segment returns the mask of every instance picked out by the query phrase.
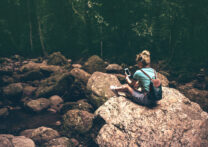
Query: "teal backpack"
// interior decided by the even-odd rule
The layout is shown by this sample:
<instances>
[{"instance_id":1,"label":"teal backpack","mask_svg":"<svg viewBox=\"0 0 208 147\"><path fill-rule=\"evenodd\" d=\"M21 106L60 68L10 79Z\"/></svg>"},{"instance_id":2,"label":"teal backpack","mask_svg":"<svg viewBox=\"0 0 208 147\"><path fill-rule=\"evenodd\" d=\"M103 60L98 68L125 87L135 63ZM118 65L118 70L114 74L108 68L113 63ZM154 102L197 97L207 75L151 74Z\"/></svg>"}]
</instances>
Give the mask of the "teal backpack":
<instances>
[{"instance_id":1,"label":"teal backpack","mask_svg":"<svg viewBox=\"0 0 208 147\"><path fill-rule=\"evenodd\" d=\"M142 70L141 70L150 80L149 95L149 97L152 101L153 100L157 101L162 99L162 85L160 80L158 79L157 78L155 70L154 69L155 79L150 78L150 76Z\"/></svg>"}]
</instances>

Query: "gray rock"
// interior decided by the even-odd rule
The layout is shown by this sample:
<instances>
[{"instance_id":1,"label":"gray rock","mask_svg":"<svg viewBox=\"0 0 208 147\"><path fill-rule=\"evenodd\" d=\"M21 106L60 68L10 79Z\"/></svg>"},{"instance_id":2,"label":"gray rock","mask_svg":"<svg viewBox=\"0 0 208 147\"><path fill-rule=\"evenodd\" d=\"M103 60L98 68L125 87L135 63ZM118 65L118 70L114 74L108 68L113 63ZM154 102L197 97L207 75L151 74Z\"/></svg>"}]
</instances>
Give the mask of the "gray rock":
<instances>
[{"instance_id":1,"label":"gray rock","mask_svg":"<svg viewBox=\"0 0 208 147\"><path fill-rule=\"evenodd\" d=\"M0 147L13 147L12 142L11 144L10 138L14 137L11 135L9 139L7 135L0 134Z\"/></svg>"},{"instance_id":2,"label":"gray rock","mask_svg":"<svg viewBox=\"0 0 208 147\"><path fill-rule=\"evenodd\" d=\"M47 65L46 62L39 63L35 63L30 61L28 64L23 65L20 69L20 71L24 73L24 72L35 71L40 71L45 75L53 73L59 73L63 72L63 69L61 67L52 65Z\"/></svg>"},{"instance_id":3,"label":"gray rock","mask_svg":"<svg viewBox=\"0 0 208 147\"><path fill-rule=\"evenodd\" d=\"M61 137L59 138L53 139L43 145L46 147L75 147L75 143L74 145L72 141L71 143L71 140L65 137Z\"/></svg>"},{"instance_id":4,"label":"gray rock","mask_svg":"<svg viewBox=\"0 0 208 147\"><path fill-rule=\"evenodd\" d=\"M23 91L23 95L25 96L30 97L36 92L34 91L38 88L28 85L24 86Z\"/></svg>"},{"instance_id":5,"label":"gray rock","mask_svg":"<svg viewBox=\"0 0 208 147\"><path fill-rule=\"evenodd\" d=\"M9 116L8 115L9 113L8 108L0 108L0 118L3 117Z\"/></svg>"},{"instance_id":6,"label":"gray rock","mask_svg":"<svg viewBox=\"0 0 208 147\"><path fill-rule=\"evenodd\" d=\"M104 104L96 110L95 115L101 117L105 120L106 124L101 128L95 140L99 146L142 146L208 146L208 140L204 137L208 135L208 114L201 109L198 104L192 102L178 91L174 89L163 87L163 99L158 102L158 106L152 109L151 109L138 105L123 97L112 97Z\"/></svg>"},{"instance_id":7,"label":"gray rock","mask_svg":"<svg viewBox=\"0 0 208 147\"><path fill-rule=\"evenodd\" d=\"M26 107L36 112L39 112L49 107L50 105L50 100L49 100L45 98L38 98L40 99L32 100L26 103Z\"/></svg>"},{"instance_id":8,"label":"gray rock","mask_svg":"<svg viewBox=\"0 0 208 147\"><path fill-rule=\"evenodd\" d=\"M87 85L87 89L89 92L89 100L97 107L99 107L101 105L111 97L115 95L111 90L110 87L112 85L120 86L121 85L116 76L114 75L100 72L96 72L92 74L92 75L88 81Z\"/></svg>"},{"instance_id":9,"label":"gray rock","mask_svg":"<svg viewBox=\"0 0 208 147\"><path fill-rule=\"evenodd\" d=\"M4 85L14 83L14 79L12 77L8 76L4 75L6 76L2 76L2 81L1 85Z\"/></svg>"},{"instance_id":10,"label":"gray rock","mask_svg":"<svg viewBox=\"0 0 208 147\"><path fill-rule=\"evenodd\" d=\"M122 73L123 68L119 65L117 64L110 64L105 68L107 73Z\"/></svg>"},{"instance_id":11,"label":"gray rock","mask_svg":"<svg viewBox=\"0 0 208 147\"><path fill-rule=\"evenodd\" d=\"M67 134L71 134L69 133L74 134L72 133L76 134L79 133L77 134L82 134L88 132L91 128L93 124L93 121L94 115L86 111L78 110L79 109L75 109L73 110L69 110L63 117L63 131Z\"/></svg>"},{"instance_id":12,"label":"gray rock","mask_svg":"<svg viewBox=\"0 0 208 147\"><path fill-rule=\"evenodd\" d=\"M75 68L82 68L82 65L80 64L72 64L72 67Z\"/></svg>"},{"instance_id":13,"label":"gray rock","mask_svg":"<svg viewBox=\"0 0 208 147\"><path fill-rule=\"evenodd\" d=\"M68 63L68 60L59 52L55 52L49 56L48 59L47 63L50 65L64 65Z\"/></svg>"},{"instance_id":14,"label":"gray rock","mask_svg":"<svg viewBox=\"0 0 208 147\"><path fill-rule=\"evenodd\" d=\"M12 140L12 143L14 147L35 147L35 143L33 142L34 141L29 138L24 137L26 136L16 136L18 137L14 137Z\"/></svg>"},{"instance_id":15,"label":"gray rock","mask_svg":"<svg viewBox=\"0 0 208 147\"><path fill-rule=\"evenodd\" d=\"M36 96L39 97L49 97L55 95L63 95L66 91L69 92L70 92L70 88L72 83L73 83L74 79L72 75L69 73L61 73L59 74L55 74L55 75L50 77L46 79L41 81L40 85L37 90L36 92Z\"/></svg>"},{"instance_id":16,"label":"gray rock","mask_svg":"<svg viewBox=\"0 0 208 147\"><path fill-rule=\"evenodd\" d=\"M35 143L31 139L24 136L15 136L8 134L0 134L0 147L35 147Z\"/></svg>"},{"instance_id":17,"label":"gray rock","mask_svg":"<svg viewBox=\"0 0 208 147\"><path fill-rule=\"evenodd\" d=\"M21 97L22 96L23 88L22 84L20 83L15 83L11 84L5 87L3 87L3 95L5 95L5 96L15 100L16 99Z\"/></svg>"},{"instance_id":18,"label":"gray rock","mask_svg":"<svg viewBox=\"0 0 208 147\"><path fill-rule=\"evenodd\" d=\"M69 110L77 109L90 112L93 112L93 108L92 105L91 105L84 100L80 100L76 102L70 102L64 103L63 107L61 108L61 112L64 113L65 113Z\"/></svg>"},{"instance_id":19,"label":"gray rock","mask_svg":"<svg viewBox=\"0 0 208 147\"><path fill-rule=\"evenodd\" d=\"M206 90L200 90L193 87L194 83L195 84L194 80L193 82L187 83L185 85L181 85L177 87L181 92L182 93L192 101L198 103L204 111L208 112L208 91Z\"/></svg>"},{"instance_id":20,"label":"gray rock","mask_svg":"<svg viewBox=\"0 0 208 147\"><path fill-rule=\"evenodd\" d=\"M45 78L43 73L39 70L31 70L33 71L28 71L28 72L22 75L21 74L20 80L23 81L29 81L40 80L44 78Z\"/></svg>"},{"instance_id":21,"label":"gray rock","mask_svg":"<svg viewBox=\"0 0 208 147\"><path fill-rule=\"evenodd\" d=\"M86 97L86 85L91 75L82 69L75 68L71 70L70 73L73 76L74 80L73 84L71 86L70 92L71 91L68 96L69 97L71 101L76 101L84 97Z\"/></svg>"},{"instance_id":22,"label":"gray rock","mask_svg":"<svg viewBox=\"0 0 208 147\"><path fill-rule=\"evenodd\" d=\"M52 95L49 99L50 101L50 110L56 110L54 112L60 111L61 107L62 108L64 100L63 102L63 100L60 96L56 95L55 95L53 97Z\"/></svg>"},{"instance_id":23,"label":"gray rock","mask_svg":"<svg viewBox=\"0 0 208 147\"><path fill-rule=\"evenodd\" d=\"M89 77L90 79L91 74L90 74L83 70L78 68L75 68L71 70L70 73L70 74L76 78L77 79L85 83L86 84L87 84Z\"/></svg>"},{"instance_id":24,"label":"gray rock","mask_svg":"<svg viewBox=\"0 0 208 147\"><path fill-rule=\"evenodd\" d=\"M96 71L105 72L105 69L106 65L104 61L98 56L96 55L91 56L84 64L83 67L84 71L85 70L91 74Z\"/></svg>"},{"instance_id":25,"label":"gray rock","mask_svg":"<svg viewBox=\"0 0 208 147\"><path fill-rule=\"evenodd\" d=\"M157 78L161 80L162 86L167 87L169 86L169 81L165 76L158 72L157 73Z\"/></svg>"},{"instance_id":26,"label":"gray rock","mask_svg":"<svg viewBox=\"0 0 208 147\"><path fill-rule=\"evenodd\" d=\"M55 96L52 96L49 98L51 105L57 106L61 104L62 102L63 104L63 100L60 96L56 95L53 95Z\"/></svg>"},{"instance_id":27,"label":"gray rock","mask_svg":"<svg viewBox=\"0 0 208 147\"><path fill-rule=\"evenodd\" d=\"M26 131L21 132L21 135L25 136L32 139L36 143L39 145L42 145L47 142L53 139L60 137L59 133L55 130L51 128L43 127L43 126L36 129L25 130Z\"/></svg>"}]
</instances>

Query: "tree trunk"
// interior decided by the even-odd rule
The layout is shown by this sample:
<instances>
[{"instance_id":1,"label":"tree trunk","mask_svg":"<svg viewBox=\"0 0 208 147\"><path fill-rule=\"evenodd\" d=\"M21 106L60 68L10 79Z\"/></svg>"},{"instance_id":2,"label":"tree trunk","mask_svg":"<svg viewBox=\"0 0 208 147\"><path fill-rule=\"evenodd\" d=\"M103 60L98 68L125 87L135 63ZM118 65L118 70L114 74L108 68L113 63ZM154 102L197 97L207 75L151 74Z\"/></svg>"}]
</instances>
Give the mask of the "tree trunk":
<instances>
[{"instance_id":1,"label":"tree trunk","mask_svg":"<svg viewBox=\"0 0 208 147\"><path fill-rule=\"evenodd\" d=\"M33 29L32 25L31 16L30 1L30 0L27 1L28 14L29 28L30 33L29 37L30 43L30 48L32 52L33 50L33 33L32 29Z\"/></svg>"},{"instance_id":2,"label":"tree trunk","mask_svg":"<svg viewBox=\"0 0 208 147\"><path fill-rule=\"evenodd\" d=\"M45 48L44 43L44 38L42 32L41 26L40 19L39 15L37 15L38 26L40 41L41 45L43 54L46 58L48 55Z\"/></svg>"}]
</instances>

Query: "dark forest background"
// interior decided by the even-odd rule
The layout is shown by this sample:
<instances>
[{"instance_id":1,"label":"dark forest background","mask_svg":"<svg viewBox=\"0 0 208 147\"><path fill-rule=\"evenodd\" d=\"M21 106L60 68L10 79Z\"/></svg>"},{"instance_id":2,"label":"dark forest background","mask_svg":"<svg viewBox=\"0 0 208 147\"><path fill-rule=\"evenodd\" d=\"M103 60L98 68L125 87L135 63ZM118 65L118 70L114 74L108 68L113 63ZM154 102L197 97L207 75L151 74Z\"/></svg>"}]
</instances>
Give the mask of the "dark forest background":
<instances>
[{"instance_id":1,"label":"dark forest background","mask_svg":"<svg viewBox=\"0 0 208 147\"><path fill-rule=\"evenodd\" d=\"M76 60L96 54L109 61L120 63L124 62L128 64L134 64L136 54L144 49L150 50L153 61L163 60L164 66L176 67L175 69L183 68L196 70L208 67L208 0L114 0L0 0L0 56L10 56L16 54L26 57L32 57L45 56L55 51L59 51L67 57Z\"/></svg>"}]
</instances>

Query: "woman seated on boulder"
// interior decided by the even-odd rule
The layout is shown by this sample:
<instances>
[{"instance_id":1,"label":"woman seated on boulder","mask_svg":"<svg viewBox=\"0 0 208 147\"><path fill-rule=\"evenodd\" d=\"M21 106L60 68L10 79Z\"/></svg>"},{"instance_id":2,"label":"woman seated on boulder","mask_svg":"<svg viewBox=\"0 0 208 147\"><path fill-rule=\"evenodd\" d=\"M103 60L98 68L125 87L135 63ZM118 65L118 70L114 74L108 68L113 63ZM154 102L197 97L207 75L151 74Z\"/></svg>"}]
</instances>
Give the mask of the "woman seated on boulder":
<instances>
[{"instance_id":1,"label":"woman seated on boulder","mask_svg":"<svg viewBox=\"0 0 208 147\"><path fill-rule=\"evenodd\" d=\"M154 100L150 99L148 92L149 92L150 82L150 78L155 79L156 77L156 73L154 69L150 67L150 52L146 50L145 50L136 56L136 61L138 65L139 69L139 70L136 71L133 76L133 77L132 81L127 74L126 76L126 80L128 84L123 85L119 87L115 86L110 86L110 88L118 97L118 92L127 92L128 96L130 93L130 97L134 100L133 101L142 105L149 106L155 106L156 104L156 100ZM139 91L135 88L137 87L138 88L138 82L142 89L143 90ZM143 69L143 73L142 71ZM146 74L148 75L145 75Z\"/></svg>"}]
</instances>

